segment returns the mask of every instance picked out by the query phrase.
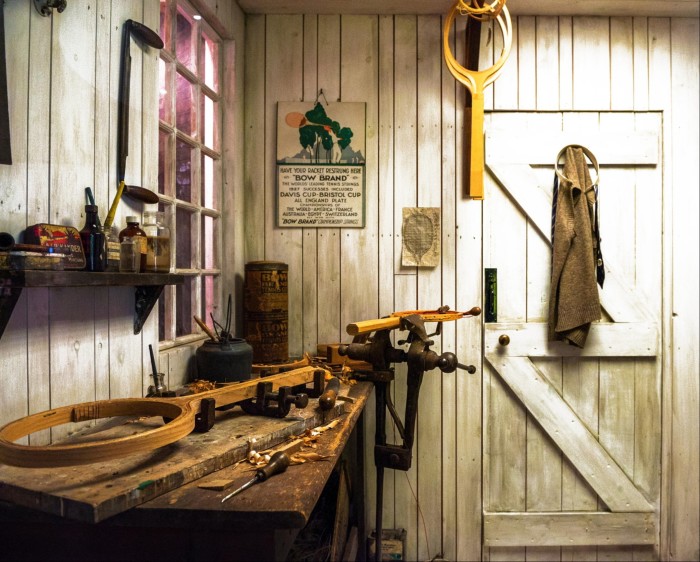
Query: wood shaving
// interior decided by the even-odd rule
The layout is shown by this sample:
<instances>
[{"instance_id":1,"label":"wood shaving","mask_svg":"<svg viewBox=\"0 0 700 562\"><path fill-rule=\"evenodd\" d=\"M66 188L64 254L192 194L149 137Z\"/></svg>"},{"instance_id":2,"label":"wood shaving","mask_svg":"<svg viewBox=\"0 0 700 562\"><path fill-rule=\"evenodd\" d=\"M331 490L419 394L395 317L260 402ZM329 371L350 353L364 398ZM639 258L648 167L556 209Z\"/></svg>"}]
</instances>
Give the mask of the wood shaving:
<instances>
[{"instance_id":1,"label":"wood shaving","mask_svg":"<svg viewBox=\"0 0 700 562\"><path fill-rule=\"evenodd\" d=\"M216 384L212 382L198 379L193 382L186 385L185 386L194 393L199 393L216 389Z\"/></svg>"},{"instance_id":2,"label":"wood shaving","mask_svg":"<svg viewBox=\"0 0 700 562\"><path fill-rule=\"evenodd\" d=\"M294 464L302 464L308 462L314 462L328 459L330 455L321 455L315 452L298 452L290 457L290 461Z\"/></svg>"}]
</instances>

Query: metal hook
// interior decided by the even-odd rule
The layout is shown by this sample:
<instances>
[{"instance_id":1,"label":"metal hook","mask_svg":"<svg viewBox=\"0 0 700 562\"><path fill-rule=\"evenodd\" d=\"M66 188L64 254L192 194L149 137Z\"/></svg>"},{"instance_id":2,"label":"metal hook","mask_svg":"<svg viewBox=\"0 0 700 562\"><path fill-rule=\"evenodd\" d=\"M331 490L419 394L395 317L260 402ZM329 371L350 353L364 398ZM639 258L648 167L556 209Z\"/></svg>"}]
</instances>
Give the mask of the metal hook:
<instances>
[{"instance_id":1,"label":"metal hook","mask_svg":"<svg viewBox=\"0 0 700 562\"><path fill-rule=\"evenodd\" d=\"M320 97L324 97L323 98L325 102L325 105L329 105L329 103L323 91L323 89L320 89L318 93L316 98L315 103L318 103Z\"/></svg>"},{"instance_id":2,"label":"metal hook","mask_svg":"<svg viewBox=\"0 0 700 562\"><path fill-rule=\"evenodd\" d=\"M42 16L47 17L52 15L52 10L55 9L60 13L61 13L66 9L67 5L67 0L34 0L34 5L36 9Z\"/></svg>"}]
</instances>

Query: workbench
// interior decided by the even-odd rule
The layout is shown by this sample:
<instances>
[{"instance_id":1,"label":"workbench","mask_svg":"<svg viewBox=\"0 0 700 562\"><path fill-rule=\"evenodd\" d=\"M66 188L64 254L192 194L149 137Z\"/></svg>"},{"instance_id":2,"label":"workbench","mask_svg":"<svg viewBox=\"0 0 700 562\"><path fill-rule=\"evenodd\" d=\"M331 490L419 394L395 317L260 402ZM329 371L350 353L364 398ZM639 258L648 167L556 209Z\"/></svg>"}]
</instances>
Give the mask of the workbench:
<instances>
[{"instance_id":1,"label":"workbench","mask_svg":"<svg viewBox=\"0 0 700 562\"><path fill-rule=\"evenodd\" d=\"M28 469L0 466L0 560L150 560L285 560L298 534L307 524L330 479L341 483L336 486L339 497L347 493L352 496L352 510L348 499L335 527L343 536L334 538L342 554L351 511L356 514L357 546L362 559L365 533L363 521L364 506L362 413L373 387L371 383L362 382L341 390L350 400L339 400L330 412L320 412L314 398L304 410L292 409L288 417L279 419L228 413L213 429L235 433L234 427L256 427L261 449L286 440L304 427L318 427L337 417L339 424L319 436L315 451L326 459L290 466L285 472L252 487L223 504L220 499L253 476L255 469L247 462L237 462L195 478L190 477L206 463L195 464L195 469L179 470L185 483L176 485L178 471L129 494L116 493L107 501L103 496L112 483L103 474L114 467L100 465L92 481L89 475L92 465L62 469ZM162 462L164 453L176 458L191 446L199 453L208 436L191 434L178 442L176 452L153 452L160 457L150 463ZM153 497L115 514L104 517L113 504L121 504L142 493L150 493ZM94 491L95 502L80 499L80 509L66 497L52 501L66 490L81 498ZM233 485L221 491L204 488L209 482L231 480ZM75 473L81 473L80 483L57 486L56 481L66 481ZM173 489L160 494L158 487L167 486ZM37 486L31 487L32 475L36 475ZM157 475L156 465L151 464L149 471ZM234 435L244 441L246 436ZM88 521L91 515L97 522Z\"/></svg>"}]
</instances>

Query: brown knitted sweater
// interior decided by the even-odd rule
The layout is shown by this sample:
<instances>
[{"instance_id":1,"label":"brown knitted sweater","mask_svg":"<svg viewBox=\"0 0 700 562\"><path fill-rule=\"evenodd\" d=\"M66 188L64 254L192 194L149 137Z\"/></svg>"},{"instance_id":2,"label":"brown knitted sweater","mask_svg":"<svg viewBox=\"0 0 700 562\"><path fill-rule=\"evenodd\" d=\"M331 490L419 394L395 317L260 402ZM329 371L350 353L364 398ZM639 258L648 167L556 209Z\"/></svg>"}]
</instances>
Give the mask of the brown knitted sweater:
<instances>
[{"instance_id":1,"label":"brown knitted sweater","mask_svg":"<svg viewBox=\"0 0 700 562\"><path fill-rule=\"evenodd\" d=\"M552 253L552 269L549 314L549 341L562 340L583 348L592 322L601 318L601 309L597 287L591 220L595 195L582 148L568 147L566 151L563 175L571 181L562 180L559 189Z\"/></svg>"}]
</instances>

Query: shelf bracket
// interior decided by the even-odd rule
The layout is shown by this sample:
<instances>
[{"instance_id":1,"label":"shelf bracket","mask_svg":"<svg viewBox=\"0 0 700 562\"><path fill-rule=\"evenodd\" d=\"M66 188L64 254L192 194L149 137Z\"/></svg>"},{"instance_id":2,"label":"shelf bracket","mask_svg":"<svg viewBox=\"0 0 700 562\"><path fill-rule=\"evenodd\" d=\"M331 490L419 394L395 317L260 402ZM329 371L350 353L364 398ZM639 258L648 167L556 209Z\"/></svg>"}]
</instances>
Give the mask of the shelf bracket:
<instances>
[{"instance_id":1,"label":"shelf bracket","mask_svg":"<svg viewBox=\"0 0 700 562\"><path fill-rule=\"evenodd\" d=\"M163 291L163 285L145 285L145 286L135 286L135 305L134 328L134 334L139 334L153 307Z\"/></svg>"},{"instance_id":2,"label":"shelf bracket","mask_svg":"<svg viewBox=\"0 0 700 562\"><path fill-rule=\"evenodd\" d=\"M3 286L1 279L0 281L0 338L1 338L13 312L15 306L22 292L22 287L13 287Z\"/></svg>"}]
</instances>

